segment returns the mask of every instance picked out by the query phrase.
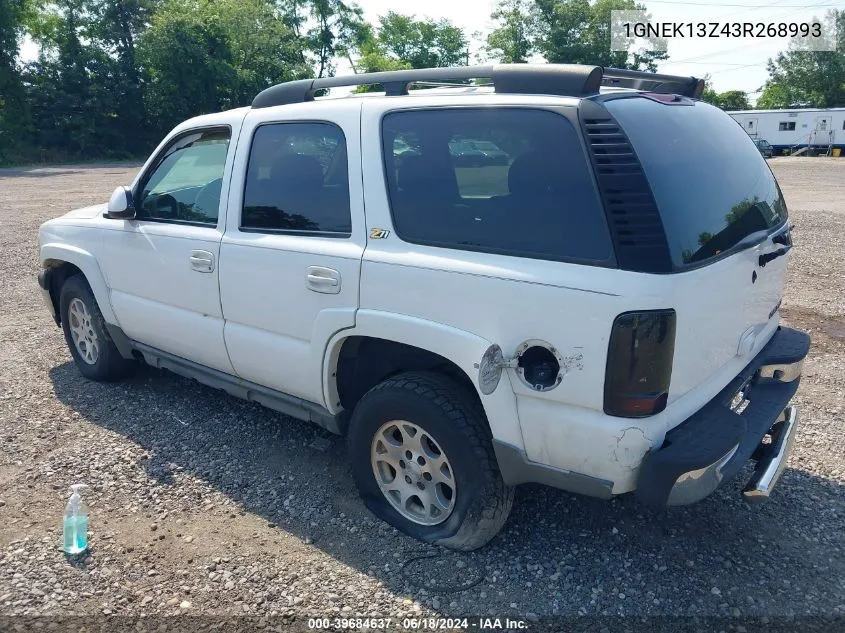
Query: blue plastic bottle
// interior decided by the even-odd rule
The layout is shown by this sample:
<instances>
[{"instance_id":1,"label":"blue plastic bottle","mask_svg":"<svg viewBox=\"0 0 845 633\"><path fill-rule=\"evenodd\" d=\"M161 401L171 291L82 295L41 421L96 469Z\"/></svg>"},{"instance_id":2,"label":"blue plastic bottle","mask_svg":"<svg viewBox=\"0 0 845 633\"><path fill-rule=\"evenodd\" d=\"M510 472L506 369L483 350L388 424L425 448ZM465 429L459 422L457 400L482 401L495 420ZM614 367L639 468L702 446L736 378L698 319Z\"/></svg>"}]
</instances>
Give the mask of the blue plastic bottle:
<instances>
[{"instance_id":1,"label":"blue plastic bottle","mask_svg":"<svg viewBox=\"0 0 845 633\"><path fill-rule=\"evenodd\" d=\"M75 555L84 552L88 546L88 510L79 493L80 489L87 487L83 484L75 484L70 487L72 494L65 509L63 528L63 551L68 554Z\"/></svg>"}]
</instances>

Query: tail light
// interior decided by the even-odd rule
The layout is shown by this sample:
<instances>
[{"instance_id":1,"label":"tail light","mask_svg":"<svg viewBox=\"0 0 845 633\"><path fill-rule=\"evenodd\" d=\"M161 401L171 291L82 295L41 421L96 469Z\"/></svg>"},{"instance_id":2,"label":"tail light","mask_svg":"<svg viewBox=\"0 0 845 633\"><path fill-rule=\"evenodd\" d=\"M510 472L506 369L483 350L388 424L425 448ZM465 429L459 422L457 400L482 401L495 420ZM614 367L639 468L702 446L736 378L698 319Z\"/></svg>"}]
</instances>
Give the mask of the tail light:
<instances>
[{"instance_id":1,"label":"tail light","mask_svg":"<svg viewBox=\"0 0 845 633\"><path fill-rule=\"evenodd\" d=\"M666 407L673 362L676 326L676 314L673 309L630 312L620 314L614 321L610 338L605 379L604 412L611 416L637 418L657 414Z\"/></svg>"}]
</instances>

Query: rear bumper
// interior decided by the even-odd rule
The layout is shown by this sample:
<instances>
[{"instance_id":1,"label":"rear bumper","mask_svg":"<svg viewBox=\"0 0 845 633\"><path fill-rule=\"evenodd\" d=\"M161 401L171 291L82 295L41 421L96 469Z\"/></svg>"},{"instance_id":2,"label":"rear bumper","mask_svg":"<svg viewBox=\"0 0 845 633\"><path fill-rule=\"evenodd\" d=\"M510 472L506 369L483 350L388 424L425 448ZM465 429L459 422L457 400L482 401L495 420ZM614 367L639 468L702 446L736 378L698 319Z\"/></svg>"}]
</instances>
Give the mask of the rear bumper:
<instances>
[{"instance_id":1,"label":"rear bumper","mask_svg":"<svg viewBox=\"0 0 845 633\"><path fill-rule=\"evenodd\" d=\"M802 366L810 345L810 335L780 326L770 342L737 377L703 408L668 433L662 446L646 455L641 468L635 494L640 501L651 506L684 505L697 502L734 477L749 459L757 462L754 473L742 493L749 502L767 499L783 471L794 441L798 417L796 408L788 405L799 387Z\"/></svg>"}]
</instances>

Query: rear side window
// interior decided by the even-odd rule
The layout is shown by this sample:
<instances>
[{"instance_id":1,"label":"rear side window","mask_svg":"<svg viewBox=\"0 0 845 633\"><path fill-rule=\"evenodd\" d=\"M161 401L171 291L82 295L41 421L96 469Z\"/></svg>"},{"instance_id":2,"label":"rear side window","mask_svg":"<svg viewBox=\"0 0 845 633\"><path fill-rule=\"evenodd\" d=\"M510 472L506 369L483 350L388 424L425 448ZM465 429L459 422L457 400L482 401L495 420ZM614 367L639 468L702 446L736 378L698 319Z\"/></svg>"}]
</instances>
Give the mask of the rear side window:
<instances>
[{"instance_id":1,"label":"rear side window","mask_svg":"<svg viewBox=\"0 0 845 633\"><path fill-rule=\"evenodd\" d=\"M241 229L246 231L296 233L346 237L351 234L351 217L349 197L347 151L345 138L341 129L333 123L282 123L259 126L254 134L247 171L241 225Z\"/></svg>"},{"instance_id":2,"label":"rear side window","mask_svg":"<svg viewBox=\"0 0 845 633\"><path fill-rule=\"evenodd\" d=\"M770 230L783 224L787 217L786 205L773 174L755 144L735 121L721 110L702 102L689 106L664 105L648 98L625 98L606 102L605 106L623 128L639 158L654 195L665 228L674 265L678 268L700 264L723 254L752 233Z\"/></svg>"},{"instance_id":3,"label":"rear side window","mask_svg":"<svg viewBox=\"0 0 845 633\"><path fill-rule=\"evenodd\" d=\"M564 116L548 111L517 108L457 108L393 112L383 118L383 147L389 195L395 230L404 241L435 246L557 260L612 261L612 244L592 173L574 127Z\"/></svg>"}]
</instances>

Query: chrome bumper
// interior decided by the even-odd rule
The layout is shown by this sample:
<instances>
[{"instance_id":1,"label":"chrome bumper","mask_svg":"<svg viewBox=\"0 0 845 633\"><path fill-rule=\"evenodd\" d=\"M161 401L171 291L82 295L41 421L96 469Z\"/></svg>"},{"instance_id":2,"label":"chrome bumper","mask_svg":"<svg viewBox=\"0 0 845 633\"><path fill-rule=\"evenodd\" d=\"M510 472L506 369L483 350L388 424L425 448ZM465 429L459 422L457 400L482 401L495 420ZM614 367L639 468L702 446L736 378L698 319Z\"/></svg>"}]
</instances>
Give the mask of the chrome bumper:
<instances>
[{"instance_id":1,"label":"chrome bumper","mask_svg":"<svg viewBox=\"0 0 845 633\"><path fill-rule=\"evenodd\" d=\"M784 382L791 382L802 375L803 370L804 358L799 361L794 363L784 364L777 364L765 365L760 368L759 375L762 378L770 378L777 381Z\"/></svg>"},{"instance_id":2,"label":"chrome bumper","mask_svg":"<svg viewBox=\"0 0 845 633\"><path fill-rule=\"evenodd\" d=\"M794 443L796 432L798 415L796 406L790 406L785 409L772 429L772 443L762 447L765 454L757 463L753 476L743 490L742 494L747 501L752 503L766 500L770 495L785 468Z\"/></svg>"}]
</instances>

